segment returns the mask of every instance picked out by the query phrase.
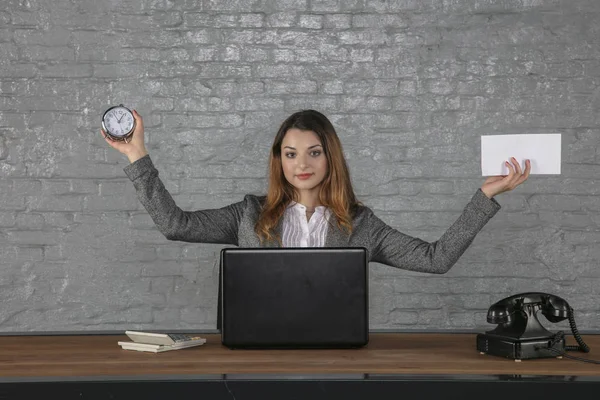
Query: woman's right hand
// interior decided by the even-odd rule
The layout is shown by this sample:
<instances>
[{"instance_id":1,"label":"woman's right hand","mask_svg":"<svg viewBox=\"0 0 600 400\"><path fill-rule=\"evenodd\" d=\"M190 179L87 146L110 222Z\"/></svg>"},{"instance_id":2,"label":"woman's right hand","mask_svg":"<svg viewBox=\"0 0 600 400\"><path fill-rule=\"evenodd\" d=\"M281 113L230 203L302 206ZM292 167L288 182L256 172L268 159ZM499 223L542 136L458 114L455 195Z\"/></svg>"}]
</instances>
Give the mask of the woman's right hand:
<instances>
[{"instance_id":1,"label":"woman's right hand","mask_svg":"<svg viewBox=\"0 0 600 400\"><path fill-rule=\"evenodd\" d=\"M101 128L101 133L107 143L112 147L128 157L129 161L132 163L148 154L144 142L144 127L142 117L134 109L132 112L135 119L136 125L131 139L128 143L120 141L112 141Z\"/></svg>"}]
</instances>

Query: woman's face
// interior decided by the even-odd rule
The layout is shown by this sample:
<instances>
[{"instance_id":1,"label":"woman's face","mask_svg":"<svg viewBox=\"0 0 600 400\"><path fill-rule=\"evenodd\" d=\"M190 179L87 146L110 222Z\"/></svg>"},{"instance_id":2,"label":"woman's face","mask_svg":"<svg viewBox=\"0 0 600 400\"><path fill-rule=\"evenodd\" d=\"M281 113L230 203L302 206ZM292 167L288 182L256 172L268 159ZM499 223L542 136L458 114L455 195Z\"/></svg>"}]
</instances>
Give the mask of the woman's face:
<instances>
[{"instance_id":1,"label":"woman's face","mask_svg":"<svg viewBox=\"0 0 600 400\"><path fill-rule=\"evenodd\" d=\"M324 153L322 144L316 134L312 131L305 131L294 128L290 128L286 133L283 139L281 147L281 154L282 166L285 178L292 185L299 191L301 196L309 192L318 191L322 182L326 176L328 168L327 159Z\"/></svg>"}]
</instances>

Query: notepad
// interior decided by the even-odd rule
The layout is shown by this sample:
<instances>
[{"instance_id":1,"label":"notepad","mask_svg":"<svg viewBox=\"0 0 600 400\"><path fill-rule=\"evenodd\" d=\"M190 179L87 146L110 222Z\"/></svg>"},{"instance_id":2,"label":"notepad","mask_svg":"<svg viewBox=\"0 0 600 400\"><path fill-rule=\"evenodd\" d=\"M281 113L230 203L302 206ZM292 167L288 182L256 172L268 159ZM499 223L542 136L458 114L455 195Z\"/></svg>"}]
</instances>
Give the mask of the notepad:
<instances>
[{"instance_id":1,"label":"notepad","mask_svg":"<svg viewBox=\"0 0 600 400\"><path fill-rule=\"evenodd\" d=\"M126 350L131 350L158 353L173 350L177 350L202 345L206 343L206 339L200 337L183 334L167 334L146 332L134 331L125 331L126 335L133 341L119 341L117 344Z\"/></svg>"},{"instance_id":2,"label":"notepad","mask_svg":"<svg viewBox=\"0 0 600 400\"><path fill-rule=\"evenodd\" d=\"M520 164L523 171L525 170L525 160L531 160L531 170L530 174L536 174L559 175L561 172L561 134L513 134L509 135L487 135L481 137L481 162L482 176L508 175L509 169L504 163L514 156Z\"/></svg>"}]
</instances>

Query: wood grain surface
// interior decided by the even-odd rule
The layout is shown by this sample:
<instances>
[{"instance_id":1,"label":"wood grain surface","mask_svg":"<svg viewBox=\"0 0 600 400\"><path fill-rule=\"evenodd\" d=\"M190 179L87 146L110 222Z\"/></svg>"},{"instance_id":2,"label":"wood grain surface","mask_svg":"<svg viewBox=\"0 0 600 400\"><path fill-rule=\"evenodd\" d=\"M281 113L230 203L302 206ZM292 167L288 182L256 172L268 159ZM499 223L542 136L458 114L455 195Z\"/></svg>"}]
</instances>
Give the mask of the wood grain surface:
<instances>
[{"instance_id":1,"label":"wood grain surface","mask_svg":"<svg viewBox=\"0 0 600 400\"><path fill-rule=\"evenodd\" d=\"M488 355L481 355L475 348L475 334L439 334L371 333L368 346L360 349L328 350L232 350L222 346L218 334L199 334L207 339L207 344L198 347L155 354L122 350L116 342L129 339L123 335L33 336L0 336L0 377L95 377L118 376L128 377L162 375L247 374L390 374L514 375L543 375L600 376L600 366L567 359L547 359L525 360L521 362ZM592 350L587 354L574 352L568 354L585 358L600 359L600 335L588 335L583 337ZM570 337L567 344L574 344Z\"/></svg>"}]
</instances>

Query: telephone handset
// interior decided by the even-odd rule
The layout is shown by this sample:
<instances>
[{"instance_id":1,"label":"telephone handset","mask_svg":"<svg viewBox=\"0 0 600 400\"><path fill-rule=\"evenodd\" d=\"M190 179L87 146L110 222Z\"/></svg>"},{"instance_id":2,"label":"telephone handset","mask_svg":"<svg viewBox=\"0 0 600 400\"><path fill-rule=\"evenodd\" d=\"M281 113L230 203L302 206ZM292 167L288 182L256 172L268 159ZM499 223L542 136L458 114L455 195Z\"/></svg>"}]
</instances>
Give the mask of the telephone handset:
<instances>
[{"instance_id":1,"label":"telephone handset","mask_svg":"<svg viewBox=\"0 0 600 400\"><path fill-rule=\"evenodd\" d=\"M487 314L487 322L498 325L496 328L483 334L477 334L477 348L480 352L515 359L524 359L554 357L568 351L576 351L589 352L589 348L579 334L574 321L573 310L567 302L561 297L545 293L534 292L514 295L499 301L490 307ZM553 333L543 327L537 317L538 310L542 313L549 322L556 323L568 319L574 337L578 344L577 346L566 346L563 332Z\"/></svg>"}]
</instances>

